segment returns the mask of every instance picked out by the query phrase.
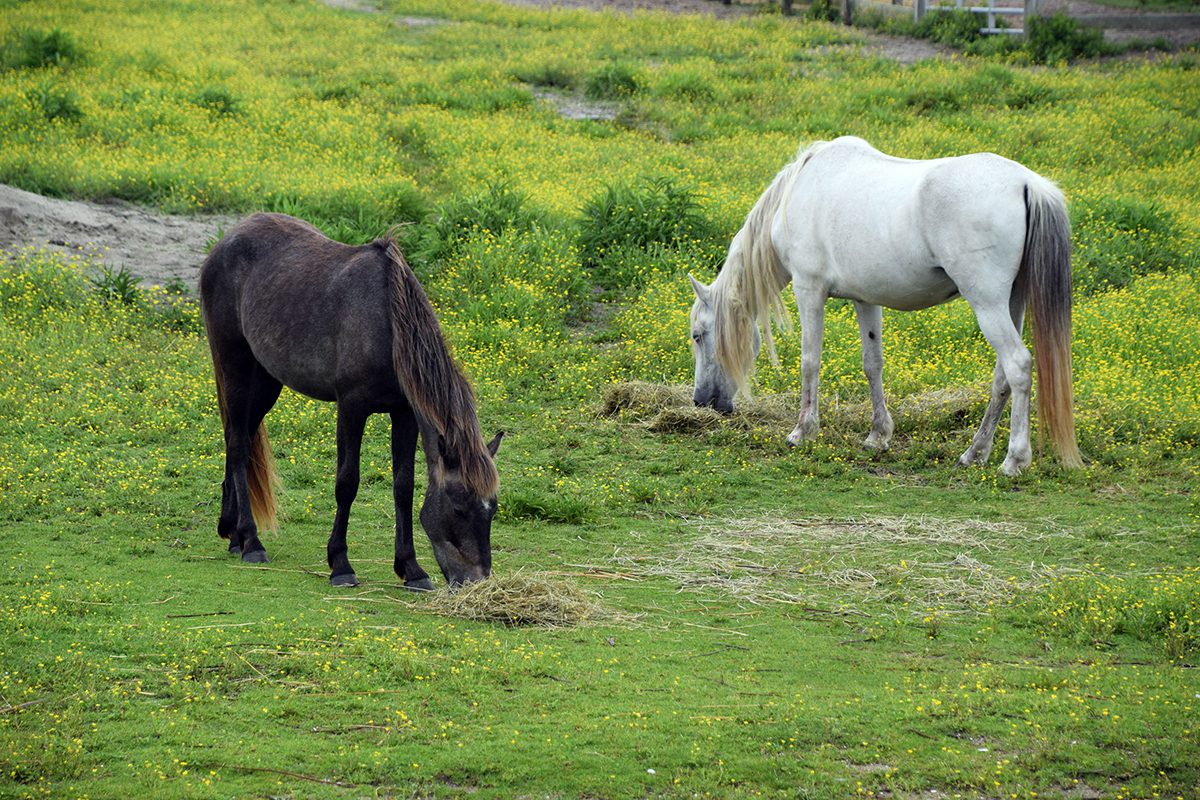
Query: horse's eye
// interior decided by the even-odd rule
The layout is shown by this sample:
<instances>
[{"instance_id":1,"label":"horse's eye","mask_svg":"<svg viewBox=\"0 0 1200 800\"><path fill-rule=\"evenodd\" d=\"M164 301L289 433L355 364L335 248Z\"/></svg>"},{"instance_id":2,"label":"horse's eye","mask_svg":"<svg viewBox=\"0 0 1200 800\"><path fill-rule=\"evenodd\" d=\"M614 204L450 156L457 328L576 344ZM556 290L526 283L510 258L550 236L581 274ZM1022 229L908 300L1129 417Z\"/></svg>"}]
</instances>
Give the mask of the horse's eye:
<instances>
[{"instance_id":1,"label":"horse's eye","mask_svg":"<svg viewBox=\"0 0 1200 800\"><path fill-rule=\"evenodd\" d=\"M692 335L693 342L700 343L703 338L703 332L694 332Z\"/></svg>"}]
</instances>

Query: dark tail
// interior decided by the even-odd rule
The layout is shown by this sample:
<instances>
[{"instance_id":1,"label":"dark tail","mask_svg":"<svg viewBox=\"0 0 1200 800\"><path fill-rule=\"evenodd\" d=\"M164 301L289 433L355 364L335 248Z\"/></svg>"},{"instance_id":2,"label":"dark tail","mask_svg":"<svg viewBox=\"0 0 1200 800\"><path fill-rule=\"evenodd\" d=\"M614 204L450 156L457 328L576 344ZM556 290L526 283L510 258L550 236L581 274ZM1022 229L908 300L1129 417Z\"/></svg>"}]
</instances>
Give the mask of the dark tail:
<instances>
[{"instance_id":1,"label":"dark tail","mask_svg":"<svg viewBox=\"0 0 1200 800\"><path fill-rule=\"evenodd\" d=\"M1072 327L1071 316L1072 295L1070 225L1064 200L1058 190L1050 183L1032 182L1026 185L1025 195L1027 218L1026 236L1020 271L1027 293L1033 326L1033 339L1038 388L1038 408L1043 430L1048 430L1065 468L1080 468L1082 461L1076 439L1073 411L1071 336Z\"/></svg>"},{"instance_id":2,"label":"dark tail","mask_svg":"<svg viewBox=\"0 0 1200 800\"><path fill-rule=\"evenodd\" d=\"M275 491L279 481L274 465L273 456L264 425L260 425L253 438L247 468L247 480L252 514L259 529L273 530L278 528L278 508ZM222 368L219 355L210 335L210 347L212 354L218 403L223 429L228 430L229 423Z\"/></svg>"}]
</instances>

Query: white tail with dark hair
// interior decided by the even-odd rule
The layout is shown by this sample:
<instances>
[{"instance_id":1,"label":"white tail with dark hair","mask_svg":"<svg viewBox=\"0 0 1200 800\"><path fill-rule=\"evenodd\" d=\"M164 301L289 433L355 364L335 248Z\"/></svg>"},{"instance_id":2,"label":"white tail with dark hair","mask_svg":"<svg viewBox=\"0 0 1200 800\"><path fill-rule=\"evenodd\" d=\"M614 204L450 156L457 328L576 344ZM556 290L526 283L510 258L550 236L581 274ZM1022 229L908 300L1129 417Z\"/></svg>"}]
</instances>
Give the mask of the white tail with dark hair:
<instances>
[{"instance_id":1,"label":"white tail with dark hair","mask_svg":"<svg viewBox=\"0 0 1200 800\"><path fill-rule=\"evenodd\" d=\"M691 278L696 296L690 319L696 374L695 402L729 412L739 390L746 390L761 343L775 361L773 326L790 327L780 292L792 282L801 325L801 393L799 421L787 440L796 445L815 436L819 424L817 392L825 300L834 296L854 301L863 351L863 365L873 405L872 427L864 445L887 450L894 429L882 389L882 307L913 311L963 296L974 310L982 332L997 353L990 401L971 444L958 461L963 465L987 462L1002 409L1012 399L1010 444L1001 471L1014 476L1031 463L1029 408L1032 385L1032 358L1022 342L1021 329L1027 300L1033 320L1039 382L1039 411L1065 467L1081 466L1072 412L1070 230L1064 199L1054 184L1016 163L990 153L921 161L884 156L860 138L844 137L810 146L777 174L733 239L724 266L711 287Z\"/></svg>"}]
</instances>

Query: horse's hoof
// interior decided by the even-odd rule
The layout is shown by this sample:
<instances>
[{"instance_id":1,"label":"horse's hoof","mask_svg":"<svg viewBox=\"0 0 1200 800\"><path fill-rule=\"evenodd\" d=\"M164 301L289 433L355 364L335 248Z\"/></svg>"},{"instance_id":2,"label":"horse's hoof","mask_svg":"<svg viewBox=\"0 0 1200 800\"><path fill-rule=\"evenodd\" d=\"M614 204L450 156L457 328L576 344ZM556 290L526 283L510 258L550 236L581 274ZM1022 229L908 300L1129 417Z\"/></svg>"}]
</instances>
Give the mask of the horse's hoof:
<instances>
[{"instance_id":1,"label":"horse's hoof","mask_svg":"<svg viewBox=\"0 0 1200 800\"><path fill-rule=\"evenodd\" d=\"M265 550L266 549L261 549L246 553L242 553L241 558L244 563L268 563L269 559Z\"/></svg>"},{"instance_id":2,"label":"horse's hoof","mask_svg":"<svg viewBox=\"0 0 1200 800\"><path fill-rule=\"evenodd\" d=\"M235 544L231 544L228 549L228 553L233 556L237 556L240 557L242 553L241 546Z\"/></svg>"},{"instance_id":3,"label":"horse's hoof","mask_svg":"<svg viewBox=\"0 0 1200 800\"><path fill-rule=\"evenodd\" d=\"M359 585L359 581L354 573L343 574L332 576L330 580L331 585L335 587L354 587Z\"/></svg>"},{"instance_id":4,"label":"horse's hoof","mask_svg":"<svg viewBox=\"0 0 1200 800\"><path fill-rule=\"evenodd\" d=\"M432 582L427 576L423 578L411 581L406 581L404 585L407 589L414 591L434 591L434 586Z\"/></svg>"}]
</instances>

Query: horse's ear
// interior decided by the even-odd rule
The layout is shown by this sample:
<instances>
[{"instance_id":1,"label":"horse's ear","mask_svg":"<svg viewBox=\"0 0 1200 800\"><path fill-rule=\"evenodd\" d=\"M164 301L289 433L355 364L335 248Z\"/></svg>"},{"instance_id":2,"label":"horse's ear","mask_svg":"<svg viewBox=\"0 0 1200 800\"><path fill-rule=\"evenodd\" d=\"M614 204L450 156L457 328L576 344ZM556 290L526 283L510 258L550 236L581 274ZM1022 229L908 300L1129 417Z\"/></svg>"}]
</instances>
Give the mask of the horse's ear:
<instances>
[{"instance_id":1,"label":"horse's ear","mask_svg":"<svg viewBox=\"0 0 1200 800\"><path fill-rule=\"evenodd\" d=\"M705 303L710 302L711 293L711 289L703 284L689 273L689 279L693 289L698 299Z\"/></svg>"},{"instance_id":2,"label":"horse's ear","mask_svg":"<svg viewBox=\"0 0 1200 800\"><path fill-rule=\"evenodd\" d=\"M500 444L505 434L505 431L499 431L493 439L493 440L486 445L487 449L493 460L497 454Z\"/></svg>"}]
</instances>

